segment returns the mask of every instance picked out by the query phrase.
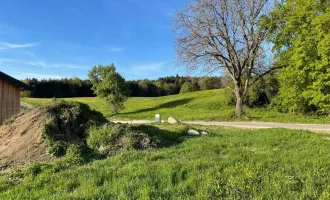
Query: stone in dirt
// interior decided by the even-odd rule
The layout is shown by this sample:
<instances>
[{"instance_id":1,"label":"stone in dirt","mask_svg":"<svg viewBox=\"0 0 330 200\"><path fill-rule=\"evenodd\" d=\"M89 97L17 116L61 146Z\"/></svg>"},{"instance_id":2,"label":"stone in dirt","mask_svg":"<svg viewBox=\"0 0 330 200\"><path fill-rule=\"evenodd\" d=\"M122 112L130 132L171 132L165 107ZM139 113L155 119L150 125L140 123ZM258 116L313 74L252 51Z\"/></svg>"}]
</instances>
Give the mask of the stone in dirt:
<instances>
[{"instance_id":1,"label":"stone in dirt","mask_svg":"<svg viewBox=\"0 0 330 200\"><path fill-rule=\"evenodd\" d=\"M176 119L172 117L169 117L168 119L168 123L171 124L175 124L180 123L179 120Z\"/></svg>"},{"instance_id":2,"label":"stone in dirt","mask_svg":"<svg viewBox=\"0 0 330 200\"><path fill-rule=\"evenodd\" d=\"M200 134L198 131L191 129L189 130L188 130L187 134L193 136L199 136Z\"/></svg>"}]
</instances>

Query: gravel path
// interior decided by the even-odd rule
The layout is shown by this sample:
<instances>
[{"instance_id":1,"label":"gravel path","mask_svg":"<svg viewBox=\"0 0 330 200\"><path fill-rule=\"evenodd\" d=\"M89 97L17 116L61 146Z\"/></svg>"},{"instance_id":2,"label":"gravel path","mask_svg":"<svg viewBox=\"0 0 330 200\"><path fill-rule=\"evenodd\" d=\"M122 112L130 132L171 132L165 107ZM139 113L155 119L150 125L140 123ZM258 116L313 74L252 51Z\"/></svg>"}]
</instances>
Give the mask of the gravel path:
<instances>
[{"instance_id":1,"label":"gravel path","mask_svg":"<svg viewBox=\"0 0 330 200\"><path fill-rule=\"evenodd\" d=\"M307 130L319 132L330 132L330 124L304 124L284 123L262 122L225 122L205 121L185 121L181 123L187 124L204 125L230 127L242 128L255 129L279 128L297 129L300 130ZM140 124L147 124L154 123L154 121L148 120L133 120L131 121L115 121L113 122L119 123Z\"/></svg>"}]
</instances>

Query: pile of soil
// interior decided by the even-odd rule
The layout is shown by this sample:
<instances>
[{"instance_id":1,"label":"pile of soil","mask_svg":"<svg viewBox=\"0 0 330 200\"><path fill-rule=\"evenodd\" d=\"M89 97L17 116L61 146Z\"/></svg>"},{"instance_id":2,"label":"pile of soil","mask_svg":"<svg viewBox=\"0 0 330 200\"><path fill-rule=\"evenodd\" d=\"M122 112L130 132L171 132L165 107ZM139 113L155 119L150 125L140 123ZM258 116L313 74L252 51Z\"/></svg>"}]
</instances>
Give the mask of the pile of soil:
<instances>
[{"instance_id":1,"label":"pile of soil","mask_svg":"<svg viewBox=\"0 0 330 200\"><path fill-rule=\"evenodd\" d=\"M33 109L17 116L10 120L9 119L9 124L0 126L0 172L14 166L24 166L30 163L37 162L48 162L55 159L55 157L60 157L64 156L68 147L72 144L78 145L82 148L86 145L87 131L89 127L103 124L107 121L102 114L92 109L86 104L75 102L70 102L55 99L50 103L48 105ZM64 154L58 155L58 151Z\"/></svg>"},{"instance_id":2,"label":"pile of soil","mask_svg":"<svg viewBox=\"0 0 330 200\"><path fill-rule=\"evenodd\" d=\"M20 166L28 164L34 162L47 162L53 159L51 156L46 153L46 146L42 140L42 132L43 126L47 119L47 114L39 109L35 108L21 115L15 117L11 123L7 125L0 126L0 171L8 168L12 166Z\"/></svg>"}]
</instances>

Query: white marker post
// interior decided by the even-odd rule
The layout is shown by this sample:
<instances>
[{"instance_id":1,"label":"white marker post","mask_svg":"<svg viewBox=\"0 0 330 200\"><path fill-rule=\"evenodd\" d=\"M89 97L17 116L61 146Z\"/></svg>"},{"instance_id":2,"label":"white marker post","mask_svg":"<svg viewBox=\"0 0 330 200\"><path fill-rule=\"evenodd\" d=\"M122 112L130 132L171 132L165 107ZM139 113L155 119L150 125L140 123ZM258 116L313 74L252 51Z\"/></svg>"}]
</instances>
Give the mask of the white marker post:
<instances>
[{"instance_id":1,"label":"white marker post","mask_svg":"<svg viewBox=\"0 0 330 200\"><path fill-rule=\"evenodd\" d=\"M160 114L156 114L155 117L156 124L157 123L161 123L161 115Z\"/></svg>"}]
</instances>

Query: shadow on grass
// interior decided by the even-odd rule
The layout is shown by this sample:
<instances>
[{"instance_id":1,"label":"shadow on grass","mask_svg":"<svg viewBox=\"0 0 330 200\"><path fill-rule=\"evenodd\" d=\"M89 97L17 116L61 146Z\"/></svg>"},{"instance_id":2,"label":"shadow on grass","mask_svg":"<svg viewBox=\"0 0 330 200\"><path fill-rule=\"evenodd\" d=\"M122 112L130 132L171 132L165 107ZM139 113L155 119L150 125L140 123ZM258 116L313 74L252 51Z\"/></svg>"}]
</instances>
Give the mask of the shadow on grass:
<instances>
[{"instance_id":1,"label":"shadow on grass","mask_svg":"<svg viewBox=\"0 0 330 200\"><path fill-rule=\"evenodd\" d=\"M261 118L262 117L252 116L246 115L246 120L251 121L256 120L260 120Z\"/></svg>"},{"instance_id":2,"label":"shadow on grass","mask_svg":"<svg viewBox=\"0 0 330 200\"><path fill-rule=\"evenodd\" d=\"M147 134L150 138L153 144L154 144L154 148L166 148L175 145L179 144L184 141L186 135L187 127L183 127L175 132L163 129L161 129L157 127L149 125L140 125L136 126L131 127L134 132L141 132Z\"/></svg>"},{"instance_id":3,"label":"shadow on grass","mask_svg":"<svg viewBox=\"0 0 330 200\"><path fill-rule=\"evenodd\" d=\"M137 110L132 112L126 112L121 114L135 114L140 113L153 111L164 108L173 108L178 106L187 104L188 103L194 99L195 98L186 98L184 99L176 100L164 103L152 108L149 108Z\"/></svg>"},{"instance_id":4,"label":"shadow on grass","mask_svg":"<svg viewBox=\"0 0 330 200\"><path fill-rule=\"evenodd\" d=\"M159 128L151 125L143 125L131 126L124 124L109 124L111 129L112 126L117 126L116 131L119 130L118 127L123 127L122 131L129 131L124 133L121 135L116 135L108 145L112 147L123 147L123 149L116 149L119 151L114 151L113 154L106 155L101 153L94 149L88 146L82 146L78 147L72 152L61 159L56 160L51 163L33 163L29 165L26 169L22 169L14 172L13 176L23 177L27 175L38 175L44 171L48 171L53 174L68 169L73 166L77 166L86 165L93 162L97 160L103 160L110 157L118 155L126 151L127 152L133 150L142 150L157 149L168 148L172 146L178 145L187 139L192 138L192 136L188 136L186 133L189 127L187 126L183 126L179 127L173 131L168 130ZM131 145L131 148L125 149L129 146L126 145ZM125 142L130 142L126 144ZM0 189L1 192L1 186Z\"/></svg>"}]
</instances>

